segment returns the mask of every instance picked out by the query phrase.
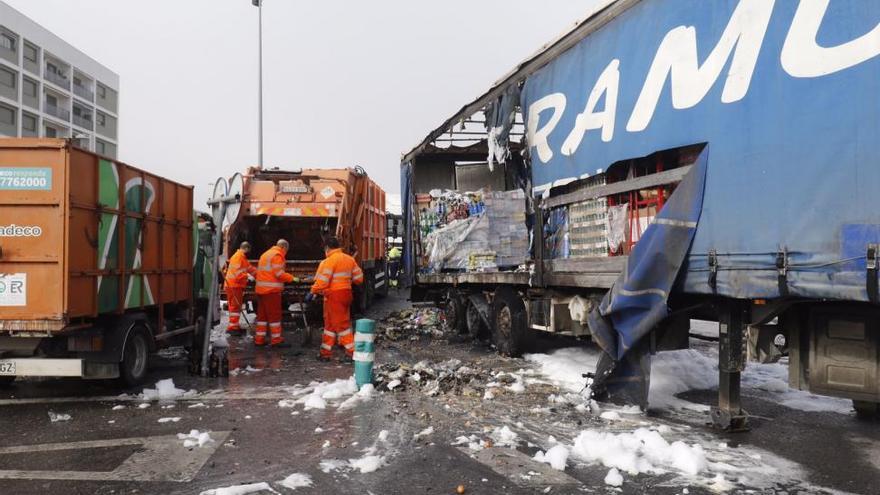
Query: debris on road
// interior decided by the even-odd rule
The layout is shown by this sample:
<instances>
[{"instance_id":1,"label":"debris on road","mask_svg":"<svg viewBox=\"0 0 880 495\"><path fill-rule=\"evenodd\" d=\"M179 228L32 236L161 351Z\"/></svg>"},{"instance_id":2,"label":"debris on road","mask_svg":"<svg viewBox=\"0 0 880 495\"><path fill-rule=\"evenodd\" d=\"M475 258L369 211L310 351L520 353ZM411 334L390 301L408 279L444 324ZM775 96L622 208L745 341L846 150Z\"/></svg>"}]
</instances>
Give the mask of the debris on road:
<instances>
[{"instance_id":1,"label":"debris on road","mask_svg":"<svg viewBox=\"0 0 880 495\"><path fill-rule=\"evenodd\" d=\"M67 414L63 414L52 412L54 411L49 411L48 414L49 418L52 423L68 421L72 419L71 415Z\"/></svg>"},{"instance_id":2,"label":"debris on road","mask_svg":"<svg viewBox=\"0 0 880 495\"><path fill-rule=\"evenodd\" d=\"M292 490L299 488L311 487L313 483L311 476L301 473L295 473L288 476L284 479L277 482L279 485Z\"/></svg>"},{"instance_id":3,"label":"debris on road","mask_svg":"<svg viewBox=\"0 0 880 495\"><path fill-rule=\"evenodd\" d=\"M180 421L182 419L179 417L164 417L159 419L158 420L159 423L164 423L173 422L175 423Z\"/></svg>"},{"instance_id":4,"label":"debris on road","mask_svg":"<svg viewBox=\"0 0 880 495\"><path fill-rule=\"evenodd\" d=\"M392 313L378 324L376 330L377 341L385 340L394 341L410 340L415 341L424 336L436 338L441 338L447 335L444 331L445 319L441 310L433 308L426 308L409 309Z\"/></svg>"},{"instance_id":5,"label":"debris on road","mask_svg":"<svg viewBox=\"0 0 880 495\"><path fill-rule=\"evenodd\" d=\"M177 436L179 440L184 440L183 446L186 448L201 447L208 443L214 442L207 431L203 432L194 429L187 434L179 433Z\"/></svg>"},{"instance_id":6,"label":"debris on road","mask_svg":"<svg viewBox=\"0 0 880 495\"><path fill-rule=\"evenodd\" d=\"M185 390L176 388L173 379L169 378L158 381L153 389L145 388L139 396L140 399L148 401L159 400L175 400L179 398L193 396L197 394L197 390Z\"/></svg>"},{"instance_id":7,"label":"debris on road","mask_svg":"<svg viewBox=\"0 0 880 495\"><path fill-rule=\"evenodd\" d=\"M267 483L262 482L243 485L236 485L208 490L201 492L200 495L247 495L267 491L274 494L279 494Z\"/></svg>"}]
</instances>

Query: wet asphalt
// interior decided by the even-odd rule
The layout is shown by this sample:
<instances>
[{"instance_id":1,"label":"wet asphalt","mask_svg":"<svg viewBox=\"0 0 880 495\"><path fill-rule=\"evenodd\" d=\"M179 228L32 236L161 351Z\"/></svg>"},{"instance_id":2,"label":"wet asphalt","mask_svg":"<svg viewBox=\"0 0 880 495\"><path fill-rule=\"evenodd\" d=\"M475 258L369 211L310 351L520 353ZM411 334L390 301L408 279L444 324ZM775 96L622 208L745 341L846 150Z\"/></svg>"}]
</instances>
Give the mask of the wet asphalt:
<instances>
[{"instance_id":1,"label":"wet asphalt","mask_svg":"<svg viewBox=\"0 0 880 495\"><path fill-rule=\"evenodd\" d=\"M590 425L574 411L560 411L558 417L533 417L525 412L547 396L486 405L476 398L426 397L415 390L381 394L348 410L310 410L279 407L279 400L290 396L290 387L347 378L352 374L351 364L317 362L315 345L280 350L256 349L245 339L230 340L230 369L259 369L222 379L189 376L184 357L171 355L154 358L148 384L171 377L178 388L198 390L199 397L167 402L152 402L143 410L135 397L143 388L124 390L114 383L71 380L29 380L0 391L0 494L195 494L225 486L269 482L279 493L332 494L453 494L461 484L469 494L594 493L639 493L682 494L684 486L663 475L628 477L621 490L603 484L607 469L581 465L566 470L566 481L540 483L540 475L521 476L535 468L526 461L538 448L527 444L558 430L561 435ZM646 419L682 426L736 448L741 445L762 449L804 467L804 484L788 483L757 489L751 493L820 493L818 486L847 493L880 494L880 423L858 421L851 415L797 411L777 405L767 393L747 390L745 396L754 427L748 433L726 434L713 431L699 416L684 417L652 411ZM457 359L485 362L499 369L518 369L524 362L499 358L485 345L420 340L382 344L378 362ZM459 435L477 432L488 424L512 424L520 421L522 441L517 458L487 461L449 444ZM320 462L361 458L371 446L388 463L371 474L345 470L322 472ZM192 430L207 431L217 440L205 448L181 449L175 435ZM372 308L368 316L377 319L409 305L402 295L393 295ZM314 486L290 490L276 483L292 473L310 474ZM712 404L715 392L691 391L682 396L695 403ZM540 339L545 350L579 343L564 340ZM435 434L415 440L413 434L434 425ZM50 422L49 412L71 415L68 421ZM705 487L691 486L690 494L714 493ZM381 430L388 430L388 442L376 441ZM747 493L748 487L738 487L731 493ZM173 444L171 450L162 450L165 441ZM176 421L158 422L163 418L181 418ZM13 473L14 479L5 479L2 473Z\"/></svg>"}]
</instances>

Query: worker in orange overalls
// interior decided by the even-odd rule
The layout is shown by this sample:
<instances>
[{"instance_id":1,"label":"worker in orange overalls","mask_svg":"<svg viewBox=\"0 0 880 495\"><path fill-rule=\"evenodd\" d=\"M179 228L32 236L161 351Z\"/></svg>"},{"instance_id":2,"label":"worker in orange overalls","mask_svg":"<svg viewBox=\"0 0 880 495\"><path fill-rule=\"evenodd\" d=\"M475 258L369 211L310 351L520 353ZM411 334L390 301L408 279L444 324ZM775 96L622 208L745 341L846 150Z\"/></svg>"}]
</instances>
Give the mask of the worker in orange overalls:
<instances>
[{"instance_id":1,"label":"worker in orange overalls","mask_svg":"<svg viewBox=\"0 0 880 495\"><path fill-rule=\"evenodd\" d=\"M276 347L288 347L282 336L282 294L285 283L299 282L297 278L286 272L286 256L290 245L285 239L280 239L274 246L261 255L257 268L256 281L256 293L258 297L258 311L254 344L258 346L266 345L267 328L271 334L271 346Z\"/></svg>"},{"instance_id":2,"label":"worker in orange overalls","mask_svg":"<svg viewBox=\"0 0 880 495\"><path fill-rule=\"evenodd\" d=\"M228 261L227 267L225 273L225 280L224 287L227 297L229 320L227 328L227 332L231 334L236 334L241 332L240 319L244 295L244 291L247 285L249 276L255 276L256 270L249 262L247 256L251 250L251 245L247 242L242 242L239 248Z\"/></svg>"},{"instance_id":3,"label":"worker in orange overalls","mask_svg":"<svg viewBox=\"0 0 880 495\"><path fill-rule=\"evenodd\" d=\"M363 283L364 277L363 273L353 257L343 252L338 239L333 237L327 240L325 248L326 257L320 265L316 274L314 283L306 300L310 301L317 295L322 295L324 299L323 304L324 329L322 343L319 356L320 360L329 361L332 355L332 350L337 341L345 348L347 362L352 359L354 351L354 341L350 313L350 307L353 299L352 290L352 284L358 285Z\"/></svg>"}]
</instances>

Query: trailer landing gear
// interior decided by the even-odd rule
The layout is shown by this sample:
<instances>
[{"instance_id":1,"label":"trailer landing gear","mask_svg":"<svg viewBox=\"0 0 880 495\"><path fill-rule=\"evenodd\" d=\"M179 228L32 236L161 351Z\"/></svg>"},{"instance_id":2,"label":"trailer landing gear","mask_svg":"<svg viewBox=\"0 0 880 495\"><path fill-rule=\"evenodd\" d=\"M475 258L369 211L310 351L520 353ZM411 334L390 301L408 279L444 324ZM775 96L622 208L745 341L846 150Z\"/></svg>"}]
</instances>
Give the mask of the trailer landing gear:
<instances>
[{"instance_id":1,"label":"trailer landing gear","mask_svg":"<svg viewBox=\"0 0 880 495\"><path fill-rule=\"evenodd\" d=\"M712 421L715 426L726 431L745 431L749 430L747 413L741 408L741 374L745 366L745 329L749 320L748 305L735 301L722 308L720 317L719 338L719 394L717 407L713 407L711 413Z\"/></svg>"}]
</instances>

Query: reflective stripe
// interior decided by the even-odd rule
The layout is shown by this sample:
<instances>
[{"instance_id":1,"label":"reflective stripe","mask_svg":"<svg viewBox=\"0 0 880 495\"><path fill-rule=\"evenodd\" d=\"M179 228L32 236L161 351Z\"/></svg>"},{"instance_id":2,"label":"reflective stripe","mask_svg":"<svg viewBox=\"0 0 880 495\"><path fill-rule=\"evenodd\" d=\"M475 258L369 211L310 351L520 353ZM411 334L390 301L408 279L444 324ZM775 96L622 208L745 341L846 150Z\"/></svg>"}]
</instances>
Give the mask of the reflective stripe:
<instances>
[{"instance_id":1,"label":"reflective stripe","mask_svg":"<svg viewBox=\"0 0 880 495\"><path fill-rule=\"evenodd\" d=\"M332 350L332 346L325 344L322 343L321 348L327 350Z\"/></svg>"},{"instance_id":2,"label":"reflective stripe","mask_svg":"<svg viewBox=\"0 0 880 495\"><path fill-rule=\"evenodd\" d=\"M354 344L352 342L351 344L347 344L343 347L347 350L352 350L354 348Z\"/></svg>"},{"instance_id":3,"label":"reflective stripe","mask_svg":"<svg viewBox=\"0 0 880 495\"><path fill-rule=\"evenodd\" d=\"M352 358L356 361L365 362L373 362L374 358L374 352L355 352Z\"/></svg>"},{"instance_id":4,"label":"reflective stripe","mask_svg":"<svg viewBox=\"0 0 880 495\"><path fill-rule=\"evenodd\" d=\"M275 272L274 273L275 276L280 278L281 277L286 273L284 270L279 270Z\"/></svg>"},{"instance_id":5,"label":"reflective stripe","mask_svg":"<svg viewBox=\"0 0 880 495\"><path fill-rule=\"evenodd\" d=\"M258 329L256 332L256 336L259 337L265 337L267 333L265 329L261 330Z\"/></svg>"},{"instance_id":6,"label":"reflective stripe","mask_svg":"<svg viewBox=\"0 0 880 495\"><path fill-rule=\"evenodd\" d=\"M338 272L334 273L332 278L335 280L335 279L340 278L349 278L353 275L352 274L351 272Z\"/></svg>"},{"instance_id":7,"label":"reflective stripe","mask_svg":"<svg viewBox=\"0 0 880 495\"><path fill-rule=\"evenodd\" d=\"M326 275L329 276L333 274L333 271L330 269L326 269L321 272L321 273Z\"/></svg>"},{"instance_id":8,"label":"reflective stripe","mask_svg":"<svg viewBox=\"0 0 880 495\"><path fill-rule=\"evenodd\" d=\"M375 334L369 333L356 333L355 335L354 342L363 342L370 343L374 342Z\"/></svg>"},{"instance_id":9,"label":"reflective stripe","mask_svg":"<svg viewBox=\"0 0 880 495\"><path fill-rule=\"evenodd\" d=\"M282 268L286 266L286 264L284 263L271 263L271 267L276 268Z\"/></svg>"},{"instance_id":10,"label":"reflective stripe","mask_svg":"<svg viewBox=\"0 0 880 495\"><path fill-rule=\"evenodd\" d=\"M659 218L654 220L654 223L662 225L677 227L692 228L696 228L697 222L686 221L673 219Z\"/></svg>"},{"instance_id":11,"label":"reflective stripe","mask_svg":"<svg viewBox=\"0 0 880 495\"><path fill-rule=\"evenodd\" d=\"M354 276L352 280L363 280L363 274Z\"/></svg>"},{"instance_id":12,"label":"reflective stripe","mask_svg":"<svg viewBox=\"0 0 880 495\"><path fill-rule=\"evenodd\" d=\"M279 322L272 322L274 323L269 323L268 327L269 326L271 328L276 328L281 327L281 323Z\"/></svg>"},{"instance_id":13,"label":"reflective stripe","mask_svg":"<svg viewBox=\"0 0 880 495\"><path fill-rule=\"evenodd\" d=\"M283 288L284 284L280 282L257 281L256 284L257 287L264 287Z\"/></svg>"},{"instance_id":14,"label":"reflective stripe","mask_svg":"<svg viewBox=\"0 0 880 495\"><path fill-rule=\"evenodd\" d=\"M323 332L324 335L327 336L335 338L336 337L336 333L325 329Z\"/></svg>"},{"instance_id":15,"label":"reflective stripe","mask_svg":"<svg viewBox=\"0 0 880 495\"><path fill-rule=\"evenodd\" d=\"M318 275L317 274L316 279L324 282L328 282L330 281L329 278L323 275Z\"/></svg>"},{"instance_id":16,"label":"reflective stripe","mask_svg":"<svg viewBox=\"0 0 880 495\"><path fill-rule=\"evenodd\" d=\"M347 329L338 333L338 336L341 337L347 337L345 336L351 335L352 331L350 327L349 329Z\"/></svg>"},{"instance_id":17,"label":"reflective stripe","mask_svg":"<svg viewBox=\"0 0 880 495\"><path fill-rule=\"evenodd\" d=\"M263 326L267 325L267 322L265 321L258 321L257 320L256 325L260 326L258 325L263 325Z\"/></svg>"}]
</instances>

